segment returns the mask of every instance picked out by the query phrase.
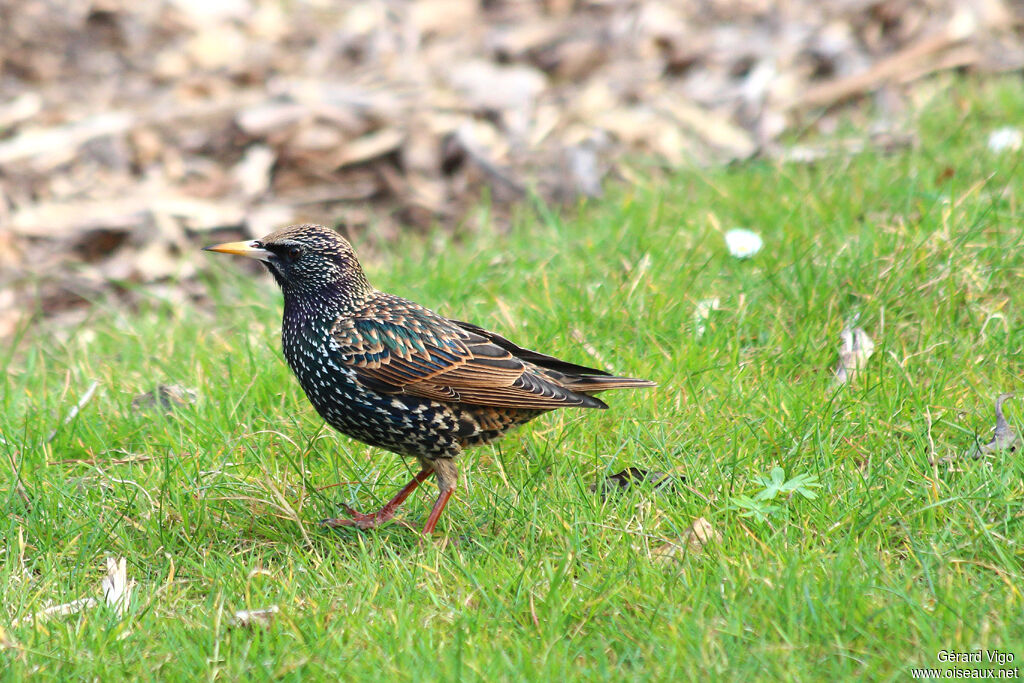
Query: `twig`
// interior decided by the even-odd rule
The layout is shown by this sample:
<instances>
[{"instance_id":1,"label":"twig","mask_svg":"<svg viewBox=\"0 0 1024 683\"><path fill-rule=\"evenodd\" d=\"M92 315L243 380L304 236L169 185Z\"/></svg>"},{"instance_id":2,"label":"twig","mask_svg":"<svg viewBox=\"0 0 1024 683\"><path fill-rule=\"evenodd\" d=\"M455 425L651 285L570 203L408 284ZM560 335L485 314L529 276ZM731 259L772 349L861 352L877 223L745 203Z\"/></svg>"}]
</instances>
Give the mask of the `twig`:
<instances>
[{"instance_id":1,"label":"twig","mask_svg":"<svg viewBox=\"0 0 1024 683\"><path fill-rule=\"evenodd\" d=\"M889 81L899 79L915 67L919 67L918 74L923 75L934 72L936 68L927 69L923 66L926 59L932 58L930 65L942 64L932 56L962 42L977 30L976 18L967 10L954 16L944 30L926 37L886 58L879 61L865 71L846 77L830 81L809 89L801 96L789 103L788 109L798 109L833 106L853 97L876 89Z\"/></svg>"},{"instance_id":2,"label":"twig","mask_svg":"<svg viewBox=\"0 0 1024 683\"><path fill-rule=\"evenodd\" d=\"M90 597L78 599L68 603L52 606L44 609L31 615L17 619L12 622L12 626L16 626L24 623L47 619L54 616L63 616L77 613L83 610L96 607L98 603L95 599Z\"/></svg>"},{"instance_id":3,"label":"twig","mask_svg":"<svg viewBox=\"0 0 1024 683\"><path fill-rule=\"evenodd\" d=\"M61 425L66 425L72 421L92 398L99 385L98 381L94 380L75 406L69 412ZM48 436L47 442L51 442L56 436L59 430L59 427Z\"/></svg>"},{"instance_id":4,"label":"twig","mask_svg":"<svg viewBox=\"0 0 1024 683\"><path fill-rule=\"evenodd\" d=\"M90 465L94 466L103 465L118 465L140 463L163 459L184 457L193 455L189 452L183 452L181 453L173 453L162 456L135 456L105 460L100 460L96 458L76 458L59 460L45 463L48 466L71 465Z\"/></svg>"}]
</instances>

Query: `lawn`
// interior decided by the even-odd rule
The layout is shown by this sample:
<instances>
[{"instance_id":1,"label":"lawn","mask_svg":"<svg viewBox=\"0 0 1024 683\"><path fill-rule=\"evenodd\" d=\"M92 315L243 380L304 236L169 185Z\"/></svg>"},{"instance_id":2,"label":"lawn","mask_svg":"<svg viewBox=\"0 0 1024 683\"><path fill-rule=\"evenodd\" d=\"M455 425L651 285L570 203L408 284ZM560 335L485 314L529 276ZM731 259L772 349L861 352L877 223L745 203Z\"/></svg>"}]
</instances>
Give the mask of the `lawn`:
<instances>
[{"instance_id":1,"label":"lawn","mask_svg":"<svg viewBox=\"0 0 1024 683\"><path fill-rule=\"evenodd\" d=\"M990 436L996 395L1020 389L1024 362L1024 241L1020 153L989 151L988 132L1024 118L1024 85L1009 80L955 85L912 116L918 139L910 148L831 157L811 164L759 161L613 188L603 200L565 212L525 206L509 232L487 229L417 236L362 253L373 283L455 318L483 324L528 347L660 383L656 390L608 392L609 411L566 410L547 415L461 460L462 480L430 543L417 534L436 494L431 483L410 497L397 523L373 532L323 529L317 520L340 513L340 502L370 510L407 481L416 464L352 441L323 426L287 369L279 348L281 298L269 276L224 257L195 251L209 301L184 305L141 291L142 305L128 309L98 302L88 321L72 330L33 328L0 349L0 502L8 512L0 522L0 677L18 681L32 674L69 679L555 680L842 679L908 680L911 667L941 667L941 651L1013 653L1014 663L970 665L1008 671L1023 661L1024 465L1009 451L979 460L956 457ZM31 618L48 606L101 595L106 557L124 557L134 590L124 615L102 605L72 615ZM840 331L855 321L877 345L866 367L846 386L831 389ZM675 487L632 486L603 496L590 487L628 466L674 474ZM133 406L133 398L161 383L194 388L197 399L166 412ZM750 260L730 256L722 232L737 225L758 231L765 247ZM699 517L721 535L703 548L665 556ZM775 468L805 488L765 500L766 480ZM235 611L278 607L267 625L238 625ZM1020 430L1024 396L1006 402L1008 420ZM705 322L694 317L699 301L719 298ZM63 421L95 381L98 388L76 417Z\"/></svg>"}]
</instances>

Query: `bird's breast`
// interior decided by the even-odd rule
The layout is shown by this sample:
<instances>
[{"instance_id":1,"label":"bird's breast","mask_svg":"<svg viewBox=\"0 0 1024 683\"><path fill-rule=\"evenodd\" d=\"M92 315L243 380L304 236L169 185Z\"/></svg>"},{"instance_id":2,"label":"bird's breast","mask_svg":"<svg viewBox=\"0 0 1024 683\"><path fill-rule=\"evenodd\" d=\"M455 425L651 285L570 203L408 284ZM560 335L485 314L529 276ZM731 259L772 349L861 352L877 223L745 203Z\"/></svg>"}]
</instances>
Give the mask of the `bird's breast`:
<instances>
[{"instance_id":1,"label":"bird's breast","mask_svg":"<svg viewBox=\"0 0 1024 683\"><path fill-rule=\"evenodd\" d=\"M325 421L340 432L363 442L403 454L421 457L449 457L458 451L458 421L450 407L442 403L413 397L385 395L371 390L358 381L355 370L347 365L329 331L318 332L309 326L285 324L282 334L282 344L286 360L313 406Z\"/></svg>"}]
</instances>

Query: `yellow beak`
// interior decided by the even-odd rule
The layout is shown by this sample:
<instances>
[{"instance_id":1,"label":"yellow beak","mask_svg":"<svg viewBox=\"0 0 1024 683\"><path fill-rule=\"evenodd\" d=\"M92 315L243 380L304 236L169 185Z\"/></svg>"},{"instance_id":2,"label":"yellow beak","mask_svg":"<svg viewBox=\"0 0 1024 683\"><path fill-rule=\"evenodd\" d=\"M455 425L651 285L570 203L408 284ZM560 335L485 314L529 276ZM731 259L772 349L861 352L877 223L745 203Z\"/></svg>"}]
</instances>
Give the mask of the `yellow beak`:
<instances>
[{"instance_id":1,"label":"yellow beak","mask_svg":"<svg viewBox=\"0 0 1024 683\"><path fill-rule=\"evenodd\" d=\"M261 247L257 241L239 241L237 242L231 242L205 247L204 250L209 251L238 255L265 261L270 259L274 253Z\"/></svg>"}]
</instances>

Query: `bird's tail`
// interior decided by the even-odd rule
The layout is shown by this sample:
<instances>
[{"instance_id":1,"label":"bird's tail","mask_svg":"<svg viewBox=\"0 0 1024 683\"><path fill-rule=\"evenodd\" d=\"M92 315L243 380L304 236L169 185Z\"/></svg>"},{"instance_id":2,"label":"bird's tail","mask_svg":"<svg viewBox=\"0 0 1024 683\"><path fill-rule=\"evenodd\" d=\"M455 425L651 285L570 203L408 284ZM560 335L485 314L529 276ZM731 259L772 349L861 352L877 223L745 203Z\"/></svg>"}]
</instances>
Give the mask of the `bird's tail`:
<instances>
[{"instance_id":1,"label":"bird's tail","mask_svg":"<svg viewBox=\"0 0 1024 683\"><path fill-rule=\"evenodd\" d=\"M591 393L615 389L634 388L648 388L657 386L657 383L649 380L625 377L597 375L582 375L578 376L567 376L562 379L563 385L573 391Z\"/></svg>"},{"instance_id":2,"label":"bird's tail","mask_svg":"<svg viewBox=\"0 0 1024 683\"><path fill-rule=\"evenodd\" d=\"M575 394L583 396L587 399L582 405L589 408L607 409L608 405L594 396L595 393L614 389L637 388L648 388L657 386L656 382L637 378L620 377L609 375L568 375L560 378L560 383Z\"/></svg>"}]
</instances>

